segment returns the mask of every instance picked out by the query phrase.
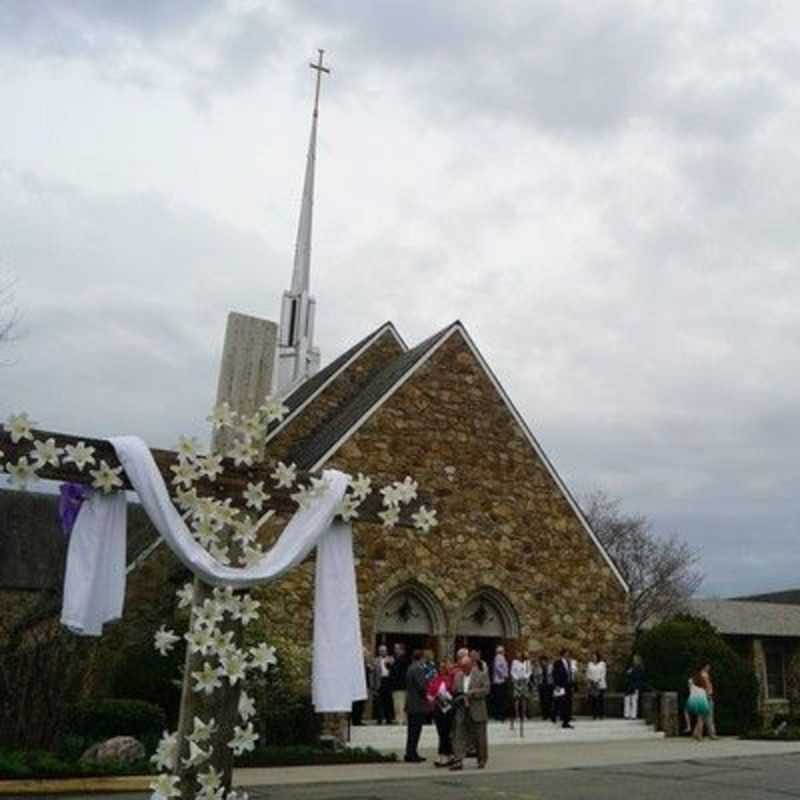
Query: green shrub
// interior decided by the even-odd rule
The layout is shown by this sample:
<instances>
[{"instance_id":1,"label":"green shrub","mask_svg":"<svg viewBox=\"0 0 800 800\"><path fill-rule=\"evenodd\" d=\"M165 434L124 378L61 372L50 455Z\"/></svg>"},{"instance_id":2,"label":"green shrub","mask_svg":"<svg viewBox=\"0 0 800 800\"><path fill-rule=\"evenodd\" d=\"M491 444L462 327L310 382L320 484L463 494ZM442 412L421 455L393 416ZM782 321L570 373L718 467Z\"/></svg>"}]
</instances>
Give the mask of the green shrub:
<instances>
[{"instance_id":1,"label":"green shrub","mask_svg":"<svg viewBox=\"0 0 800 800\"><path fill-rule=\"evenodd\" d=\"M36 779L80 777L114 775L149 774L153 771L146 760L130 764L83 764L75 760L59 756L46 751L36 750L14 751L0 750L0 779Z\"/></svg>"},{"instance_id":2,"label":"green shrub","mask_svg":"<svg viewBox=\"0 0 800 800\"><path fill-rule=\"evenodd\" d=\"M86 701L67 707L65 713L62 740L71 742L71 749L77 750L81 747L116 736L132 736L143 742L148 751L152 751L166 726L165 712L156 705L139 700L117 699Z\"/></svg>"},{"instance_id":3,"label":"green shrub","mask_svg":"<svg viewBox=\"0 0 800 800\"><path fill-rule=\"evenodd\" d=\"M266 746L312 746L319 740L319 717L315 714L310 697L305 695L287 694L281 697L270 691L256 693L256 699L258 710L256 724L261 737L260 741Z\"/></svg>"},{"instance_id":4,"label":"green shrub","mask_svg":"<svg viewBox=\"0 0 800 800\"><path fill-rule=\"evenodd\" d=\"M185 646L182 640L167 656L161 656L152 646L152 637L148 637L147 641L125 648L119 655L112 666L110 683L111 697L141 700L161 707L165 712L168 726L171 731L177 728L180 700L180 669L184 662Z\"/></svg>"},{"instance_id":5,"label":"green shrub","mask_svg":"<svg viewBox=\"0 0 800 800\"><path fill-rule=\"evenodd\" d=\"M711 664L715 693L715 716L718 732L722 734L740 734L753 728L757 715L758 683L753 669L723 640L709 623L702 619L686 616L681 616L660 624L641 635L636 647L644 660L647 683L654 689L679 692L679 701L681 710L688 696L688 678L706 663Z\"/></svg>"}]
</instances>

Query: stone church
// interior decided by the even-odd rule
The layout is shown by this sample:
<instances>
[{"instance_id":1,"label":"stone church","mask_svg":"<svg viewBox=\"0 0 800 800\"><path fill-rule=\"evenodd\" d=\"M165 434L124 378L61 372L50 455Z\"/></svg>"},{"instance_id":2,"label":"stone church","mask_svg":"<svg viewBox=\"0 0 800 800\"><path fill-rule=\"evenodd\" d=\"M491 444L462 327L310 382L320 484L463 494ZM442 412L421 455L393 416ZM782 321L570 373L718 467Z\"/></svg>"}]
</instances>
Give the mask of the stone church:
<instances>
[{"instance_id":1,"label":"stone church","mask_svg":"<svg viewBox=\"0 0 800 800\"><path fill-rule=\"evenodd\" d=\"M552 654L568 645L582 661L594 647L613 655L627 643L626 588L619 572L587 524L576 503L462 323L456 321L410 349L391 322L381 326L322 369L301 382L284 400L291 413L268 434L267 455L312 471L332 466L353 474L361 471L380 480L409 474L431 495L441 523L428 534L403 529L388 534L378 526L354 525L363 641L371 646L401 639L412 647L425 646L443 657L463 645L476 646L488 655L500 641L512 648ZM268 599L269 628L311 629L312 572L309 568L286 576Z\"/></svg>"}]
</instances>

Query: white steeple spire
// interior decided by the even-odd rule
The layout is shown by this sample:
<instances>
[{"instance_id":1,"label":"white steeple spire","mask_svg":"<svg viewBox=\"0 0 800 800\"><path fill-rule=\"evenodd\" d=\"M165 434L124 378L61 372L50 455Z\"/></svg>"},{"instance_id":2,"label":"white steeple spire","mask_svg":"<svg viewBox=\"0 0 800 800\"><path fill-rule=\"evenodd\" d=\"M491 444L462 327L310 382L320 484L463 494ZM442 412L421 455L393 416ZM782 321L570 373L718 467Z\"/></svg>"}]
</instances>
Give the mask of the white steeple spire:
<instances>
[{"instance_id":1,"label":"white steeple spire","mask_svg":"<svg viewBox=\"0 0 800 800\"><path fill-rule=\"evenodd\" d=\"M308 66L317 71L311 130L308 151L301 209L296 240L291 288L283 294L278 356L278 391L283 394L319 370L320 353L313 343L315 308L316 303L310 292L310 264L317 133L321 79L323 73L329 73L330 69L323 65L323 50L319 49L318 63L312 63Z\"/></svg>"}]
</instances>

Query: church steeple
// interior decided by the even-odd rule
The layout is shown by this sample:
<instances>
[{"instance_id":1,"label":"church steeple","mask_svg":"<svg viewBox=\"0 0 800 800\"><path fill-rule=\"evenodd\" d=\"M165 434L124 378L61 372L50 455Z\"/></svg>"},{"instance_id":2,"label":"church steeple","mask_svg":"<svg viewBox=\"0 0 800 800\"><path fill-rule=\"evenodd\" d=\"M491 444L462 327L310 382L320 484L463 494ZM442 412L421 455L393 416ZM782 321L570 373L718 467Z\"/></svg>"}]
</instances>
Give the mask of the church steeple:
<instances>
[{"instance_id":1,"label":"church steeple","mask_svg":"<svg viewBox=\"0 0 800 800\"><path fill-rule=\"evenodd\" d=\"M322 74L331 72L328 67L323 66L323 50L319 49L318 63L310 63L310 67L317 72L311 130L308 149L302 200L295 249L291 288L283 294L278 355L278 391L283 394L319 370L320 354L313 341L316 302L310 294L310 266L316 150L320 90Z\"/></svg>"}]
</instances>

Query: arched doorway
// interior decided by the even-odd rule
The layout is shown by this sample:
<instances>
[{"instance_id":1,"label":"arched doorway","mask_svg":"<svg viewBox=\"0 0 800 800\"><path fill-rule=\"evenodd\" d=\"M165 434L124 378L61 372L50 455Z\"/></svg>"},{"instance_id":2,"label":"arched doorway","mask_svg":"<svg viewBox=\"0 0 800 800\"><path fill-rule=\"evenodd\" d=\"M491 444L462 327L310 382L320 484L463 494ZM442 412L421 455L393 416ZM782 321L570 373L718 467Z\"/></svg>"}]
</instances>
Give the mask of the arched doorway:
<instances>
[{"instance_id":1,"label":"arched doorway","mask_svg":"<svg viewBox=\"0 0 800 800\"><path fill-rule=\"evenodd\" d=\"M431 591L416 583L409 583L394 589L384 602L376 618L375 633L375 649L381 644L386 644L391 651L396 642L405 643L408 654L417 649L431 649L437 658L442 652L441 644L447 629L445 616L442 607Z\"/></svg>"},{"instance_id":2,"label":"arched doorway","mask_svg":"<svg viewBox=\"0 0 800 800\"><path fill-rule=\"evenodd\" d=\"M497 644L507 645L520 637L520 628L519 617L509 600L500 591L487 587L478 591L467 600L462 609L456 631L455 650L462 647L478 650L485 661L491 664Z\"/></svg>"}]
</instances>

